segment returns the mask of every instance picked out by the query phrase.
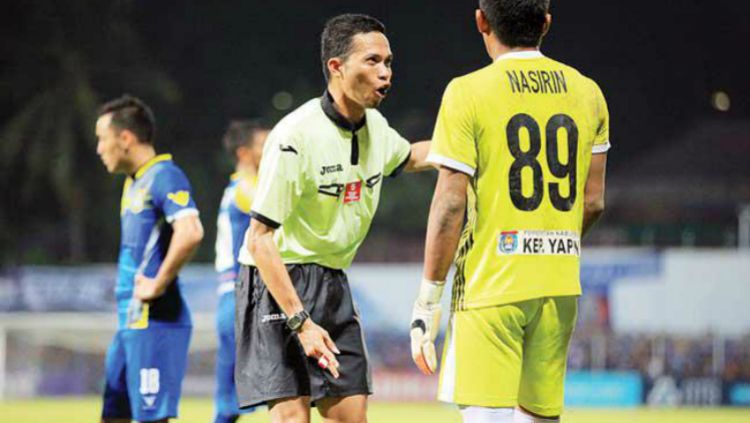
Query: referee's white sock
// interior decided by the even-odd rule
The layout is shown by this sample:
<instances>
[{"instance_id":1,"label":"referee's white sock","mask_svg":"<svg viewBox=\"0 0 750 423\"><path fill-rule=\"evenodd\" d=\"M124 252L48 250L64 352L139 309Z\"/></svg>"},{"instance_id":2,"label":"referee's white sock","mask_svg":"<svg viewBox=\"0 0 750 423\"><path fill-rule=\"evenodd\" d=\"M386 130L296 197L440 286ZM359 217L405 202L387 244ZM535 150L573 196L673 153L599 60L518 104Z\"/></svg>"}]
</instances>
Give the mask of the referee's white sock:
<instances>
[{"instance_id":1,"label":"referee's white sock","mask_svg":"<svg viewBox=\"0 0 750 423\"><path fill-rule=\"evenodd\" d=\"M529 414L520 408L516 408L512 422L515 423L551 423L560 422L560 418L546 418L536 417Z\"/></svg>"},{"instance_id":2,"label":"referee's white sock","mask_svg":"<svg viewBox=\"0 0 750 423\"><path fill-rule=\"evenodd\" d=\"M495 408L472 406L460 406L460 411L462 415L463 423L514 423L514 409L510 407L506 408Z\"/></svg>"}]
</instances>

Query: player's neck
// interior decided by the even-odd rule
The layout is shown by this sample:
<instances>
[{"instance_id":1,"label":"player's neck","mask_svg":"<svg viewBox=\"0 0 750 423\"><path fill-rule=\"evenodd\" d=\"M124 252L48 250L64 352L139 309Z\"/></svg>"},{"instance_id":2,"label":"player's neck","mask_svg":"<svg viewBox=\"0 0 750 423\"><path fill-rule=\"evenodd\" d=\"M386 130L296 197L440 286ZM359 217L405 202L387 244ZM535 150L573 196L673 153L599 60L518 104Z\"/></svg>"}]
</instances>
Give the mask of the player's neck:
<instances>
[{"instance_id":1,"label":"player's neck","mask_svg":"<svg viewBox=\"0 0 750 423\"><path fill-rule=\"evenodd\" d=\"M130 175L133 175L140 169L156 156L155 149L150 145L140 145L133 148L131 152L131 160L132 166L127 173Z\"/></svg>"},{"instance_id":2,"label":"player's neck","mask_svg":"<svg viewBox=\"0 0 750 423\"><path fill-rule=\"evenodd\" d=\"M255 165L251 163L240 163L238 162L235 168L235 173L240 173L245 175L254 176L257 174L257 169Z\"/></svg>"},{"instance_id":3,"label":"player's neck","mask_svg":"<svg viewBox=\"0 0 750 423\"><path fill-rule=\"evenodd\" d=\"M331 95L333 99L333 105L337 112L347 119L352 124L357 124L363 120L365 113L365 108L350 99L345 95L343 90L336 84L328 84L328 91Z\"/></svg>"},{"instance_id":4,"label":"player's neck","mask_svg":"<svg viewBox=\"0 0 750 423\"><path fill-rule=\"evenodd\" d=\"M487 45L487 49L488 53L493 60L495 60L501 56L509 53L527 51L539 51L539 47L509 47L499 42L491 43L492 44Z\"/></svg>"}]
</instances>

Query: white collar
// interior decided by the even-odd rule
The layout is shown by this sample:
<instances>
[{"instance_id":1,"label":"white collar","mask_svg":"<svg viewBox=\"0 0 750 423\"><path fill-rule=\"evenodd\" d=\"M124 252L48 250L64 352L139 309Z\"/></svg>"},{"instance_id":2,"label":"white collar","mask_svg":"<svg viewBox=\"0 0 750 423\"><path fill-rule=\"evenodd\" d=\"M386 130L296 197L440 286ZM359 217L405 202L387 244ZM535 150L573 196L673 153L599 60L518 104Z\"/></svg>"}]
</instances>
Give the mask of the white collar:
<instances>
[{"instance_id":1,"label":"white collar","mask_svg":"<svg viewBox=\"0 0 750 423\"><path fill-rule=\"evenodd\" d=\"M495 61L510 59L531 59L544 57L540 50L525 50L523 51L507 52L495 58Z\"/></svg>"}]
</instances>

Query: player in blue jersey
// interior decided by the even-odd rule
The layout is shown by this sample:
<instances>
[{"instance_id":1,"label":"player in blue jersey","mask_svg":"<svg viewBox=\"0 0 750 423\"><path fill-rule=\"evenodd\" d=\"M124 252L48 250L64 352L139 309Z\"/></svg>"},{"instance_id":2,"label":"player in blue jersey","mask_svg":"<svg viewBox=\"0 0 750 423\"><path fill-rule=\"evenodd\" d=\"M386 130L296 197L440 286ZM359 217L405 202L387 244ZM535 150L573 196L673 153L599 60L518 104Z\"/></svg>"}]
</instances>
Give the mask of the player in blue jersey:
<instances>
[{"instance_id":1,"label":"player in blue jersey","mask_svg":"<svg viewBox=\"0 0 750 423\"><path fill-rule=\"evenodd\" d=\"M108 350L105 364L106 384L103 400L102 423L117 423L135 420L142 422L167 422L169 418L176 417L192 328L190 313L180 291L178 273L201 241L203 232L189 182L182 170L175 165L168 154L156 155L154 144L155 121L150 108L138 99L127 95L102 105L96 125L97 153L109 172L126 174L120 207L121 235L117 282L115 291L118 315L118 329Z\"/></svg>"},{"instance_id":2,"label":"player in blue jersey","mask_svg":"<svg viewBox=\"0 0 750 423\"><path fill-rule=\"evenodd\" d=\"M215 267L219 275L217 322L218 344L216 363L215 423L225 423L236 422L240 414L252 411L252 409L239 409L234 379L235 357L234 319L235 309L234 287L240 267L237 259L244 235L250 223L250 208L256 189L258 168L265 140L270 130L256 121L235 121L230 123L223 140L223 144L235 163L235 171L232 175L223 195L217 221L217 230Z\"/></svg>"}]
</instances>

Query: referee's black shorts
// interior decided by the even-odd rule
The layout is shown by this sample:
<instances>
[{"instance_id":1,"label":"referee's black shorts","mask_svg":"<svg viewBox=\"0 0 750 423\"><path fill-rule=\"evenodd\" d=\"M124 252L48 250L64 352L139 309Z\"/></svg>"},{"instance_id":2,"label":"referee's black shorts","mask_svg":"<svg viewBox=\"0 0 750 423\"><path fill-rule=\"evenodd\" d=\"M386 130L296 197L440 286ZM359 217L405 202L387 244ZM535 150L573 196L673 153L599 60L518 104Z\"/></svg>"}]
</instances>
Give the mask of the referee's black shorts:
<instances>
[{"instance_id":1,"label":"referee's black shorts","mask_svg":"<svg viewBox=\"0 0 750 423\"><path fill-rule=\"evenodd\" d=\"M286 266L293 284L312 320L328 332L342 354L338 355L340 377L336 380L329 371L318 368L316 359L307 357L296 335L286 327L286 318L261 279L257 268L242 265L236 293L236 315L235 324L236 350L235 381L240 407L248 407L266 403L272 400L291 397L310 396L313 402L328 397L338 397L372 393L371 374L360 318L353 301L347 278L343 271L324 267L316 264L295 264Z\"/></svg>"}]
</instances>

